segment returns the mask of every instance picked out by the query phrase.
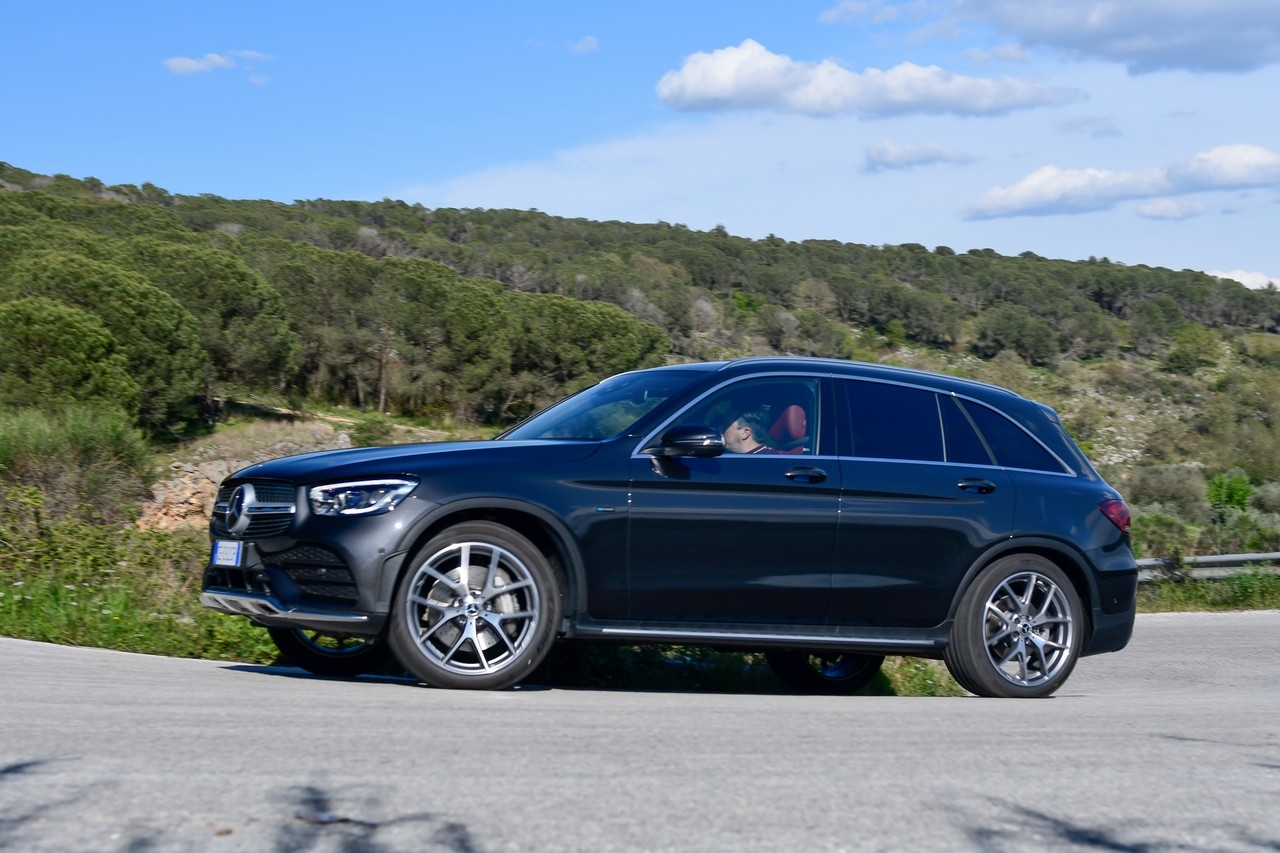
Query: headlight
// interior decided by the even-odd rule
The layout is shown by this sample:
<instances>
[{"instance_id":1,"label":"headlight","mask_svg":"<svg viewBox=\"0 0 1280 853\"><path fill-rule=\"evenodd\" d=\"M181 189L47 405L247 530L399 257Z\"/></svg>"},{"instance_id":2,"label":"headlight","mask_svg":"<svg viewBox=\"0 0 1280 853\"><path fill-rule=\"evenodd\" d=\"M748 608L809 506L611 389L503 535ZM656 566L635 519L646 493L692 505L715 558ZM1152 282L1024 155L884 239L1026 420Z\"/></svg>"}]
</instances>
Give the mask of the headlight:
<instances>
[{"instance_id":1,"label":"headlight","mask_svg":"<svg viewBox=\"0 0 1280 853\"><path fill-rule=\"evenodd\" d=\"M417 486L417 480L399 479L385 479L332 484L312 487L308 493L311 508L314 514L324 516L342 516L379 514L394 510Z\"/></svg>"}]
</instances>

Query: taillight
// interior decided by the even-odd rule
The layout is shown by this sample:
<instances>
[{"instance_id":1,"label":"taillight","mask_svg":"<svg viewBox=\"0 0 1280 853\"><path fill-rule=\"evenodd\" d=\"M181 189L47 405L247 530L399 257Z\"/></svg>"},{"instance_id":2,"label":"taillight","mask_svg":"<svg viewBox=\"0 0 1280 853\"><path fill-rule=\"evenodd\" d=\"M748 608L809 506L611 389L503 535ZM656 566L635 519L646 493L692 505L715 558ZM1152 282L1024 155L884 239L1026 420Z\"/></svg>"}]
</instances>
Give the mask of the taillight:
<instances>
[{"instance_id":1,"label":"taillight","mask_svg":"<svg viewBox=\"0 0 1280 853\"><path fill-rule=\"evenodd\" d=\"M1122 533L1129 534L1131 520L1129 508L1124 500L1116 499L1107 499L1100 503L1099 508L1106 518L1112 522Z\"/></svg>"}]
</instances>

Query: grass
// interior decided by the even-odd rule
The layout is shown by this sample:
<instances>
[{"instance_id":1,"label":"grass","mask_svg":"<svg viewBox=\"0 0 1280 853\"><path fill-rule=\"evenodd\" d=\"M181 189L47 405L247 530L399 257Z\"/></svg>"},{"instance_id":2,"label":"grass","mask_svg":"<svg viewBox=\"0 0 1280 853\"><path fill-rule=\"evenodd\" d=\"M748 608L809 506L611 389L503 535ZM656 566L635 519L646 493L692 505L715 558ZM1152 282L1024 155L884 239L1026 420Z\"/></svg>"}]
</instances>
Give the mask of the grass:
<instances>
[{"instance_id":1,"label":"grass","mask_svg":"<svg viewBox=\"0 0 1280 853\"><path fill-rule=\"evenodd\" d=\"M1280 609L1280 574L1260 567L1252 567L1219 579L1161 579L1140 585L1138 592L1138 608L1140 612L1169 612Z\"/></svg>"},{"instance_id":2,"label":"grass","mask_svg":"<svg viewBox=\"0 0 1280 853\"><path fill-rule=\"evenodd\" d=\"M203 532L168 533L100 523L91 518L67 518L51 522L43 516L43 499L33 490L13 490L0 497L0 636L164 655L264 662L274 659L274 648L263 632L242 619L221 616L198 605L201 572L208 544Z\"/></svg>"}]
</instances>

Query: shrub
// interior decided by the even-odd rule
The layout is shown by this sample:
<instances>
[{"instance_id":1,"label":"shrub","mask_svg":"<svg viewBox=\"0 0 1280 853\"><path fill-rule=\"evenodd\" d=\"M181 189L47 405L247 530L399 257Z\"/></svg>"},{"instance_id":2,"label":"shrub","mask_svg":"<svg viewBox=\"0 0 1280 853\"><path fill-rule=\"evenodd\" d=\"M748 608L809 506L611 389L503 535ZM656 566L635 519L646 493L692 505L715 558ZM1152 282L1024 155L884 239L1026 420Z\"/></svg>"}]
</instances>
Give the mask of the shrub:
<instances>
[{"instance_id":1,"label":"shrub","mask_svg":"<svg viewBox=\"0 0 1280 853\"><path fill-rule=\"evenodd\" d=\"M1198 469L1188 465L1159 465L1136 468L1127 478L1123 491L1128 501L1134 506L1158 505L1184 521L1195 524L1207 523L1212 517L1206 481Z\"/></svg>"},{"instance_id":2,"label":"shrub","mask_svg":"<svg viewBox=\"0 0 1280 853\"><path fill-rule=\"evenodd\" d=\"M1250 507L1264 513L1273 514L1280 513L1280 483L1267 483L1260 486L1254 491L1249 500Z\"/></svg>"},{"instance_id":3,"label":"shrub","mask_svg":"<svg viewBox=\"0 0 1280 853\"><path fill-rule=\"evenodd\" d=\"M1140 558L1147 557L1173 558L1175 562L1194 549L1199 533L1197 528L1167 513L1158 512L1134 512L1131 529L1131 539L1135 555Z\"/></svg>"},{"instance_id":4,"label":"shrub","mask_svg":"<svg viewBox=\"0 0 1280 853\"><path fill-rule=\"evenodd\" d=\"M30 409L0 413L0 487L28 486L42 496L42 511L57 519L80 511L110 523L133 516L135 500L141 495L149 470L152 452L142 433L134 427L128 415L118 410L88 406L74 406L53 414Z\"/></svg>"}]
</instances>

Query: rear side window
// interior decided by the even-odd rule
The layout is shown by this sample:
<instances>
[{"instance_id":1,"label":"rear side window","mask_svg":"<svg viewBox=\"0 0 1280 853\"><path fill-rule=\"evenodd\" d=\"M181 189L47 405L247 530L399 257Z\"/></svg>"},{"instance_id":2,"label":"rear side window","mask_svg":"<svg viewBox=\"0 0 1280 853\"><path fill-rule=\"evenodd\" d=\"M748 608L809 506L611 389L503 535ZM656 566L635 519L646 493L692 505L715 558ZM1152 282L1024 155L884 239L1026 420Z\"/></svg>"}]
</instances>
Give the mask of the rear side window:
<instances>
[{"instance_id":1,"label":"rear side window","mask_svg":"<svg viewBox=\"0 0 1280 853\"><path fill-rule=\"evenodd\" d=\"M1063 465L1027 433L1006 417L980 404L967 400L958 401L976 424L996 458L996 464L1005 467L1059 473L1065 472Z\"/></svg>"},{"instance_id":2,"label":"rear side window","mask_svg":"<svg viewBox=\"0 0 1280 853\"><path fill-rule=\"evenodd\" d=\"M940 462L944 460L941 422L937 395L930 391L892 384L853 380L842 383L846 389L849 411L848 416L852 446L843 450L842 454L865 458L897 459Z\"/></svg>"}]
</instances>

